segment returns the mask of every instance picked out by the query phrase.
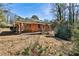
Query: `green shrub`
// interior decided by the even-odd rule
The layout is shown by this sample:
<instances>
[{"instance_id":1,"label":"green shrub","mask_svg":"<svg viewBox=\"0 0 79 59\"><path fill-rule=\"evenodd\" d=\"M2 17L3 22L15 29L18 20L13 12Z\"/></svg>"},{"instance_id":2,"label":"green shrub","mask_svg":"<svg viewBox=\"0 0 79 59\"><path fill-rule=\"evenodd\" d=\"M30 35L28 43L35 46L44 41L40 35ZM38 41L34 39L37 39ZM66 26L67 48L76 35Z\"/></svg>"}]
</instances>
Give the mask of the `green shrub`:
<instances>
[{"instance_id":1,"label":"green shrub","mask_svg":"<svg viewBox=\"0 0 79 59\"><path fill-rule=\"evenodd\" d=\"M71 42L73 42L73 47L74 45L73 49L69 54L69 56L79 56L79 29L78 28L74 28L76 29L73 29L73 34L74 32L73 39L75 39Z\"/></svg>"},{"instance_id":2,"label":"green shrub","mask_svg":"<svg viewBox=\"0 0 79 59\"><path fill-rule=\"evenodd\" d=\"M28 57L29 53L29 49L28 46L25 50L24 48L24 52L22 52L23 55L27 55Z\"/></svg>"},{"instance_id":3,"label":"green shrub","mask_svg":"<svg viewBox=\"0 0 79 59\"><path fill-rule=\"evenodd\" d=\"M68 55L73 56L79 56L79 30L78 29L74 29L73 33L74 31L74 37L73 35L74 39L73 41L74 45L73 50L71 53L71 54Z\"/></svg>"},{"instance_id":4,"label":"green shrub","mask_svg":"<svg viewBox=\"0 0 79 59\"><path fill-rule=\"evenodd\" d=\"M71 28L70 30L67 26L63 25L58 27L57 28L55 36L63 39L70 40L72 35Z\"/></svg>"},{"instance_id":5,"label":"green shrub","mask_svg":"<svg viewBox=\"0 0 79 59\"><path fill-rule=\"evenodd\" d=\"M43 48L42 46L37 43L39 42L37 42L31 46L28 47L24 49L24 52L23 50L22 55L27 55L25 56L34 55L40 56L44 50L45 52L47 48Z\"/></svg>"},{"instance_id":6,"label":"green shrub","mask_svg":"<svg viewBox=\"0 0 79 59\"><path fill-rule=\"evenodd\" d=\"M0 27L3 28L8 27L5 25L8 25L4 22L0 22Z\"/></svg>"}]
</instances>

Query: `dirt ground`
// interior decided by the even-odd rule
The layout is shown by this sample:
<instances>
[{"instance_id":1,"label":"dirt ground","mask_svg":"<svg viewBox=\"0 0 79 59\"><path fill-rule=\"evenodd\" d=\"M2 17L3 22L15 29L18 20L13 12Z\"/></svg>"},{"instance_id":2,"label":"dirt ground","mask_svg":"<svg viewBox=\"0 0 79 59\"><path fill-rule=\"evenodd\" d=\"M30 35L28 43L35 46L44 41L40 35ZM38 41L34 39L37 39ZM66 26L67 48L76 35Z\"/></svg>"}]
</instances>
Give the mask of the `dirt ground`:
<instances>
[{"instance_id":1,"label":"dirt ground","mask_svg":"<svg viewBox=\"0 0 79 59\"><path fill-rule=\"evenodd\" d=\"M1 31L0 38L0 54L1 56L5 56L8 55L6 56L12 55L10 56L16 55L17 52L19 52L23 51L24 48L28 47L28 46L33 44L38 41L40 45L45 46L49 46L53 47L48 50L48 51L52 52L50 51L56 51L61 53L64 49L64 53L68 54L67 53L67 51L73 50L72 49L72 43L70 41L66 41L58 38L53 37L49 37L46 35L36 34L32 34L24 33L17 35L13 33L11 33L9 29L6 28L2 29L0 27L0 33ZM55 53L55 55L60 55L57 53ZM50 55L52 54L48 54L46 55Z\"/></svg>"}]
</instances>

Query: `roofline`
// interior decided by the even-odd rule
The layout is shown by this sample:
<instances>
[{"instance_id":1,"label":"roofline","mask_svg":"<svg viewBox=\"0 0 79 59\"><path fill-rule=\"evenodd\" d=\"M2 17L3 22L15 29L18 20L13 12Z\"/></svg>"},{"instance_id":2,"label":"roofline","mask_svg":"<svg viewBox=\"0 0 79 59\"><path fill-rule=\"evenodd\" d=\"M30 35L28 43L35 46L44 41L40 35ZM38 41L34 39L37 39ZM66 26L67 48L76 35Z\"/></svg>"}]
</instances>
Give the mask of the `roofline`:
<instances>
[{"instance_id":1,"label":"roofline","mask_svg":"<svg viewBox=\"0 0 79 59\"><path fill-rule=\"evenodd\" d=\"M44 23L40 22L29 22L31 21L27 22L16 21L15 23L20 22L22 23L33 24L31 23L36 24L45 24L52 25L47 23L42 22Z\"/></svg>"}]
</instances>

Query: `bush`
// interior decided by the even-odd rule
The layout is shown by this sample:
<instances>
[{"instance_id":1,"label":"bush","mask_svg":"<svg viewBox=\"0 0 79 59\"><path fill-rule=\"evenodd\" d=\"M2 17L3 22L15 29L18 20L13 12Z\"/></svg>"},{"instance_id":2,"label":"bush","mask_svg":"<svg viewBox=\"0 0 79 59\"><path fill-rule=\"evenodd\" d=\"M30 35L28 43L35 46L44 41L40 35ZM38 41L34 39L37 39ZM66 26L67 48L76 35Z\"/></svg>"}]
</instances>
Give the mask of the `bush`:
<instances>
[{"instance_id":1,"label":"bush","mask_svg":"<svg viewBox=\"0 0 79 59\"><path fill-rule=\"evenodd\" d=\"M21 53L24 55L31 55L29 53L29 49L28 46L25 50L24 48L24 52Z\"/></svg>"},{"instance_id":2,"label":"bush","mask_svg":"<svg viewBox=\"0 0 79 59\"><path fill-rule=\"evenodd\" d=\"M71 29L70 29L65 25L64 25L57 27L57 28L55 36L63 39L70 40L72 35Z\"/></svg>"},{"instance_id":3,"label":"bush","mask_svg":"<svg viewBox=\"0 0 79 59\"><path fill-rule=\"evenodd\" d=\"M43 48L42 46L37 43L39 42L37 42L31 46L28 47L24 49L24 52L23 50L22 55L27 56L31 56L29 55L35 56L33 55L37 56L35 55L40 56L41 56L44 51L46 51L47 47Z\"/></svg>"},{"instance_id":4,"label":"bush","mask_svg":"<svg viewBox=\"0 0 79 59\"><path fill-rule=\"evenodd\" d=\"M75 29L74 32L74 43L75 41L74 48L73 55L75 56L79 56L79 30L77 29Z\"/></svg>"},{"instance_id":5,"label":"bush","mask_svg":"<svg viewBox=\"0 0 79 59\"><path fill-rule=\"evenodd\" d=\"M0 27L3 28L8 27L5 25L8 25L4 22L0 22Z\"/></svg>"}]
</instances>

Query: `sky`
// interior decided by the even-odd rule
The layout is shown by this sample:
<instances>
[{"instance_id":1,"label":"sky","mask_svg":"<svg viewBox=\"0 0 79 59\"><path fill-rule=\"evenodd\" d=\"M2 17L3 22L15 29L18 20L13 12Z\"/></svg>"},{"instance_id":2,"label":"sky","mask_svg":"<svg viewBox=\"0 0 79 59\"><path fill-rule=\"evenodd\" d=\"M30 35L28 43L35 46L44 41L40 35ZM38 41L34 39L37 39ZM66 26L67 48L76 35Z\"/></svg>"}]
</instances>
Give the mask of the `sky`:
<instances>
[{"instance_id":1,"label":"sky","mask_svg":"<svg viewBox=\"0 0 79 59\"><path fill-rule=\"evenodd\" d=\"M52 15L50 12L50 8L51 10L50 6L51 7L49 3L16 3L12 4L8 6L11 10L11 12L16 14L24 18L27 17L29 18L33 15L37 15L38 16L40 20L42 20L46 19L51 20L53 16Z\"/></svg>"}]
</instances>

